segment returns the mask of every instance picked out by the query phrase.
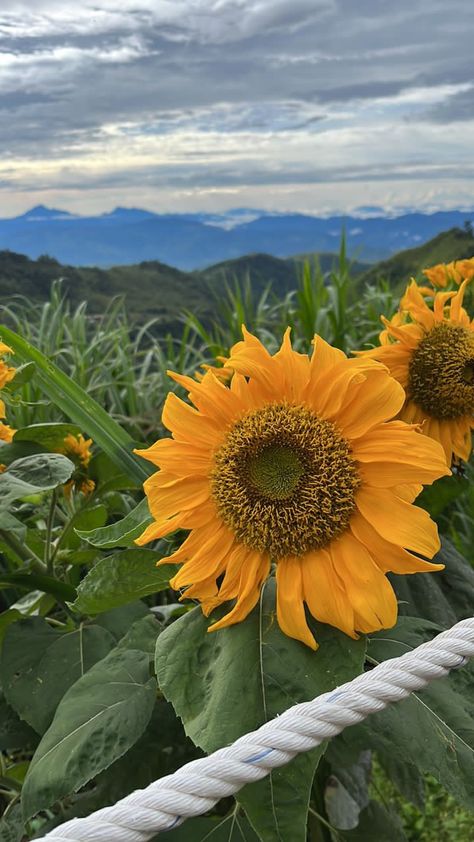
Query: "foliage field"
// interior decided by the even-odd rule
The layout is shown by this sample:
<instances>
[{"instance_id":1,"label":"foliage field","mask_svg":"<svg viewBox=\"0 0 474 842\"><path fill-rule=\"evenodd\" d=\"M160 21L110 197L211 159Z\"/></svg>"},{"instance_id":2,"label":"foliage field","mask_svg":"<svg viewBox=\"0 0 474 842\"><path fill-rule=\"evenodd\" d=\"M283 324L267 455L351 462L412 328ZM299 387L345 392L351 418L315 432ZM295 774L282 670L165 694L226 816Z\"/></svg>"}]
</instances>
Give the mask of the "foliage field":
<instances>
[{"instance_id":1,"label":"foliage field","mask_svg":"<svg viewBox=\"0 0 474 842\"><path fill-rule=\"evenodd\" d=\"M251 659L264 675L263 706L275 715L298 697L283 663L293 664L294 643L269 625L258 647L259 617L255 613L238 633L225 629L228 648L234 646L236 668L226 682L209 676L217 654L214 635L202 637L205 621L189 601L181 605L168 585L170 565L155 569L155 558L170 555L178 539L160 540L150 549L138 549L133 542L149 519L141 487L148 468L130 453L133 446L152 442L165 433L160 421L165 394L178 388L167 375L169 368L192 376L240 340L242 323L261 338L273 354L290 324L295 349L307 352L315 332L346 353L377 343L381 314L391 315L397 310L399 287L380 278L355 279L343 242L337 266L324 273L315 261L300 262L296 289L277 295L270 285L255 290L249 280L227 279L210 293L205 319L195 314L192 300L182 296L173 329L164 333L159 304L145 323L119 297L107 302L100 314L90 313L86 303L71 303L60 280L54 283L47 301L16 296L0 307L0 321L9 345L9 330L21 338L12 361L21 368L7 401L7 422L18 431L11 444L0 443L0 462L8 467L0 477L0 775L0 842L26 842L71 817L86 815L256 726L263 719L262 702L249 697L247 705L232 705L242 692ZM344 842L397 842L434 839L464 842L474 837L474 670L471 666L385 713L347 731L296 771L282 771L269 782L277 804L271 817L262 806L268 794L261 783L247 788L237 801L224 799L211 813L166 834L168 842ZM440 556L447 570L432 576L399 577L400 620L393 631L369 639L367 665L402 653L472 612L474 601L474 469L472 463L423 492L420 502L436 520L445 541ZM329 637L321 669L311 673L310 696L325 691L325 667L339 658L341 683L361 668L365 653L342 635ZM61 487L75 477L77 467L59 451L67 432L93 437L93 455L85 474L96 484L91 494L65 494ZM184 673L196 675L197 709L173 670L171 651ZM301 780L307 788L308 822L297 798L289 805L284 794ZM275 614L270 588L260 606L265 619ZM99 700L104 712L98 724L93 714ZM272 646L282 657L272 659ZM204 696L209 706L198 708Z\"/></svg>"}]
</instances>

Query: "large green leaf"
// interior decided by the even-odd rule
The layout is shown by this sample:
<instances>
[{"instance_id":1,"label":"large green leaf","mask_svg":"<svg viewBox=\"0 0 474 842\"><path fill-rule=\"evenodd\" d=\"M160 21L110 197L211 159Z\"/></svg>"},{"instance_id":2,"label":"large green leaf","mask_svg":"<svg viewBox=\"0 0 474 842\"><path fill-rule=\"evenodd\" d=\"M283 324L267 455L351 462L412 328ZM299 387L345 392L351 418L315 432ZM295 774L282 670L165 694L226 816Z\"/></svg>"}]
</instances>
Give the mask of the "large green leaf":
<instances>
[{"instance_id":1,"label":"large green leaf","mask_svg":"<svg viewBox=\"0 0 474 842\"><path fill-rule=\"evenodd\" d=\"M144 788L159 778L170 774L202 754L185 735L180 720L175 716L172 706L162 698L156 701L149 723L139 740L121 757L97 776L83 789L62 802L62 809L46 827L44 832L71 818L88 815L104 806L114 804L134 790Z\"/></svg>"},{"instance_id":2,"label":"large green leaf","mask_svg":"<svg viewBox=\"0 0 474 842\"><path fill-rule=\"evenodd\" d=\"M135 539L142 533L152 520L149 510L147 498L145 496L129 514L119 522L100 528L86 531L82 530L76 530L81 539L86 541L96 547L103 549L107 549L121 547L133 547Z\"/></svg>"},{"instance_id":3,"label":"large green leaf","mask_svg":"<svg viewBox=\"0 0 474 842\"><path fill-rule=\"evenodd\" d=\"M19 805L15 805L8 815L0 819L0 842L23 842L25 832L21 808Z\"/></svg>"},{"instance_id":4,"label":"large green leaf","mask_svg":"<svg viewBox=\"0 0 474 842\"><path fill-rule=\"evenodd\" d=\"M338 830L336 839L349 842L379 842L407 842L399 817L391 810L387 809L378 802L371 801L367 807L362 811L358 826L354 829L346 831Z\"/></svg>"},{"instance_id":5,"label":"large green leaf","mask_svg":"<svg viewBox=\"0 0 474 842\"><path fill-rule=\"evenodd\" d=\"M161 834L153 838L150 842L162 842L163 838L168 842L259 842L259 839L246 819L235 812L224 818L197 818L188 820L175 829L167 832L165 837Z\"/></svg>"},{"instance_id":6,"label":"large green leaf","mask_svg":"<svg viewBox=\"0 0 474 842\"><path fill-rule=\"evenodd\" d=\"M99 626L82 626L71 632L65 633L52 629L44 619L36 617L19 621L10 626L5 636L0 663L0 675L5 696L8 702L39 734L43 734L50 725L58 704L66 691L95 663L105 657L113 647L115 642L111 634Z\"/></svg>"},{"instance_id":7,"label":"large green leaf","mask_svg":"<svg viewBox=\"0 0 474 842\"><path fill-rule=\"evenodd\" d=\"M394 756L399 763L412 764L422 773L430 773L466 807L474 810L474 665L472 661L461 669L454 671L445 679L433 681L425 690L413 694L403 702L391 705L386 710L371 716L362 724L346 730L341 737L361 748L370 747L382 756ZM430 622L416 618L401 617L395 629L379 633L369 640L368 654L372 662L380 662L406 653L437 634L439 628Z\"/></svg>"},{"instance_id":8,"label":"large green leaf","mask_svg":"<svg viewBox=\"0 0 474 842\"><path fill-rule=\"evenodd\" d=\"M8 443L4 442L0 442L0 464L9 465L14 461L21 458L42 452L46 449L32 441L17 441L13 440Z\"/></svg>"},{"instance_id":9,"label":"large green leaf","mask_svg":"<svg viewBox=\"0 0 474 842\"><path fill-rule=\"evenodd\" d=\"M331 763L330 769L331 773L326 782L324 793L324 804L330 824L338 829L350 830L356 827L359 823L361 811L369 805L369 784L372 764L370 751L360 753L356 763L346 766L335 766ZM329 749L325 756L325 761L328 761Z\"/></svg>"},{"instance_id":10,"label":"large green leaf","mask_svg":"<svg viewBox=\"0 0 474 842\"><path fill-rule=\"evenodd\" d=\"M73 463L62 454L42 453L15 460L10 465L8 470L0 474L0 509L7 509L13 501L41 492L51 490L67 482L75 469Z\"/></svg>"},{"instance_id":11,"label":"large green leaf","mask_svg":"<svg viewBox=\"0 0 474 842\"><path fill-rule=\"evenodd\" d=\"M416 616L427 619L445 628L462 619L472 616L474 603L474 571L470 565L459 553L450 542L444 539L442 543L442 548L434 560L445 565L445 570L431 574L416 574L408 576L391 576L400 604L401 615Z\"/></svg>"},{"instance_id":12,"label":"large green leaf","mask_svg":"<svg viewBox=\"0 0 474 842\"><path fill-rule=\"evenodd\" d=\"M17 609L13 608L14 609L8 609L0 614L0 651L3 641L4 637L8 627L13 623L20 619L23 615Z\"/></svg>"},{"instance_id":13,"label":"large green leaf","mask_svg":"<svg viewBox=\"0 0 474 842\"><path fill-rule=\"evenodd\" d=\"M94 529L102 526L106 523L108 516L108 509L104 504L94 505L87 504L75 512L73 516L68 522L66 527L62 532L58 542L59 552L63 552L63 548L74 549L78 549L81 545L81 540L78 534L76 534L76 528L81 529Z\"/></svg>"},{"instance_id":14,"label":"large green leaf","mask_svg":"<svg viewBox=\"0 0 474 842\"><path fill-rule=\"evenodd\" d=\"M274 580L270 580L263 589L260 604L245 621L215 633L206 633L210 623L198 608L180 618L162 633L157 641L156 668L160 688L173 705L192 741L208 752L225 745L281 713L293 704L311 699L354 677L362 670L365 648L364 640L354 641L337 631L321 624L314 625L316 639L321 643L317 653L281 632L276 621ZM306 820L310 789L316 767L324 746L296 758L284 768L275 771L264 780L244 788L238 796L261 840L283 839L287 842L301 842L306 839Z\"/></svg>"},{"instance_id":15,"label":"large green leaf","mask_svg":"<svg viewBox=\"0 0 474 842\"><path fill-rule=\"evenodd\" d=\"M133 649L143 651L153 658L155 651L156 641L163 628L162 624L158 621L154 615L150 612L144 617L135 622L117 644L117 649Z\"/></svg>"},{"instance_id":16,"label":"large green leaf","mask_svg":"<svg viewBox=\"0 0 474 842\"><path fill-rule=\"evenodd\" d=\"M140 485L154 469L132 452L134 444L130 436L110 417L108 413L77 384L57 367L54 363L24 339L11 330L2 326L1 337L13 350L21 362L34 362L36 366L35 379L53 403L96 442L124 472L131 476Z\"/></svg>"},{"instance_id":17,"label":"large green leaf","mask_svg":"<svg viewBox=\"0 0 474 842\"><path fill-rule=\"evenodd\" d=\"M21 441L35 442L41 445L46 449L56 451L63 447L65 437L71 434L76 436L82 433L81 428L74 424L58 423L43 423L41 424L33 424L23 428L18 429L15 434L15 444Z\"/></svg>"},{"instance_id":18,"label":"large green leaf","mask_svg":"<svg viewBox=\"0 0 474 842\"><path fill-rule=\"evenodd\" d=\"M143 549L130 549L103 558L94 566L78 587L78 595L74 606L78 611L90 614L97 614L130 602L165 589L169 586L169 579L176 571L175 565L166 565L156 568L157 555L155 551Z\"/></svg>"},{"instance_id":19,"label":"large green leaf","mask_svg":"<svg viewBox=\"0 0 474 842\"><path fill-rule=\"evenodd\" d=\"M139 620L149 615L149 610L143 601L137 600L137 601L112 609L99 615L95 619L93 623L109 630L116 641L120 640L127 634L134 623Z\"/></svg>"},{"instance_id":20,"label":"large green leaf","mask_svg":"<svg viewBox=\"0 0 474 842\"><path fill-rule=\"evenodd\" d=\"M112 652L83 675L68 691L58 706L53 722L41 741L31 763L23 789L22 801L25 820L59 799L76 791L120 757L139 739L149 722L156 699L156 680L149 677L149 657L141 651L125 649Z\"/></svg>"},{"instance_id":21,"label":"large green leaf","mask_svg":"<svg viewBox=\"0 0 474 842\"><path fill-rule=\"evenodd\" d=\"M35 731L29 727L26 723L20 720L16 712L8 704L5 699L2 692L0 692L0 751L24 748L34 746L37 744L39 738Z\"/></svg>"}]
</instances>

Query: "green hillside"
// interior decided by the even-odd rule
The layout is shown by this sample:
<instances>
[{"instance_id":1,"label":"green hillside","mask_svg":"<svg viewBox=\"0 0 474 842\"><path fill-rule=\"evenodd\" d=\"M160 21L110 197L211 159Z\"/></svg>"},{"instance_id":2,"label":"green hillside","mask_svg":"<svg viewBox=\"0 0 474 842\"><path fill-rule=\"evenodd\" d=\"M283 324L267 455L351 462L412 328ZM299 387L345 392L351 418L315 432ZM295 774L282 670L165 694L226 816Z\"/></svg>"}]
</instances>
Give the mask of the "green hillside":
<instances>
[{"instance_id":1,"label":"green hillside","mask_svg":"<svg viewBox=\"0 0 474 842\"><path fill-rule=\"evenodd\" d=\"M64 266L52 258L42 257L35 261L23 255L7 251L0 251L0 298L5 305L17 294L39 302L48 300L51 282L61 277L65 291L74 306L85 300L91 312L101 313L114 296L124 296L128 311L133 320L158 317L165 327L175 322L177 313L185 309L204 317L214 311L214 293L218 293L225 283L242 282L248 277L257 295L270 283L276 296L280 296L296 287L299 267L295 260L283 260L267 255L252 255L216 265L202 271L184 272L157 261L149 261L134 265L118 266L106 270L95 267L78 267Z\"/></svg>"},{"instance_id":2,"label":"green hillside","mask_svg":"<svg viewBox=\"0 0 474 842\"><path fill-rule=\"evenodd\" d=\"M361 275L360 282L375 283L381 279L386 280L394 287L401 291L412 276L420 275L422 269L441 263L446 263L453 260L471 258L474 254L474 236L470 231L454 228L446 232L441 233L431 240L418 247L397 253L387 260L379 262Z\"/></svg>"},{"instance_id":3,"label":"green hillside","mask_svg":"<svg viewBox=\"0 0 474 842\"><path fill-rule=\"evenodd\" d=\"M338 264L338 255L330 253L296 255L285 259L277 258L270 255L256 253L219 263L200 271L195 275L205 278L213 285L236 281L243 282L250 278L253 289L259 293L271 283L272 291L279 296L295 288L295 281L299 275L303 264L308 261L312 264L316 260L323 273L327 273L336 268ZM358 275L368 270L370 263L351 262L351 270L354 275Z\"/></svg>"},{"instance_id":4,"label":"green hillside","mask_svg":"<svg viewBox=\"0 0 474 842\"><path fill-rule=\"evenodd\" d=\"M296 287L304 260L311 260L316 255L299 255L285 260L265 254L254 254L223 262L200 271L184 272L155 260L107 269L64 266L54 259L46 256L34 261L23 255L8 251L0 251L0 301L8 305L13 296L22 295L32 301L42 302L48 299L51 282L61 277L65 291L74 306L85 300L91 313L102 313L114 296L123 296L132 321L142 322L146 319L157 318L164 329L176 325L176 315L185 309L193 312L204 320L213 315L217 297L226 283L250 281L253 290L258 296L269 284L273 293L280 298ZM360 289L366 282L373 283L380 279L385 279L398 290L403 288L411 275L419 274L422 268L441 262L470 257L474 254L474 237L468 230L452 229L417 248L402 252L369 268L363 263L352 263L351 273L357 278L356 288ZM337 256L333 254L317 255L322 270L325 274L337 266Z\"/></svg>"},{"instance_id":5,"label":"green hillside","mask_svg":"<svg viewBox=\"0 0 474 842\"><path fill-rule=\"evenodd\" d=\"M118 295L125 296L128 311L132 319L137 318L162 316L165 322L169 314L179 312L183 307L184 301L190 309L201 310L205 299L203 292L203 282L196 281L191 275L157 262L143 263L136 266L120 266L105 270L99 268L63 266L52 258L42 257L35 261L13 252L1 251L0 256L0 298L5 305L13 295L21 295L38 302L48 300L51 282L61 277L64 291L74 305L87 301L90 312L102 312L113 297Z\"/></svg>"}]
</instances>

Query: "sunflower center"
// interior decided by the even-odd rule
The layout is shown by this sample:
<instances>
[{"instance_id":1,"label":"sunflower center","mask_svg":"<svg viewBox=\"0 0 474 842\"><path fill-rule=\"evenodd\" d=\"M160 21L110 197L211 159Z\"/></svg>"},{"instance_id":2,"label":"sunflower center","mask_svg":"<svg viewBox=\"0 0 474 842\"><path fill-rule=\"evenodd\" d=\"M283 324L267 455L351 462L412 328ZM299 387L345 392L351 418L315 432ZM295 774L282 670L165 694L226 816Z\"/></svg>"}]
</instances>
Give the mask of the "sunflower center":
<instances>
[{"instance_id":1,"label":"sunflower center","mask_svg":"<svg viewBox=\"0 0 474 842\"><path fill-rule=\"evenodd\" d=\"M211 479L212 493L221 518L241 542L255 550L268 553L274 561L289 555L297 555L326 546L346 529L355 507L355 494L360 481L348 444L332 422L317 417L308 407L274 403L245 414L230 429L223 444L215 455Z\"/></svg>"},{"instance_id":2,"label":"sunflower center","mask_svg":"<svg viewBox=\"0 0 474 842\"><path fill-rule=\"evenodd\" d=\"M474 414L474 332L458 325L442 323L433 327L421 341L413 354L409 368L409 392L414 401L430 416L440 420L450 420Z\"/></svg>"},{"instance_id":3,"label":"sunflower center","mask_svg":"<svg viewBox=\"0 0 474 842\"><path fill-rule=\"evenodd\" d=\"M254 487L256 492L272 500L285 499L293 494L304 471L304 466L298 455L291 447L278 445L270 445L249 459L247 468L249 481Z\"/></svg>"}]
</instances>

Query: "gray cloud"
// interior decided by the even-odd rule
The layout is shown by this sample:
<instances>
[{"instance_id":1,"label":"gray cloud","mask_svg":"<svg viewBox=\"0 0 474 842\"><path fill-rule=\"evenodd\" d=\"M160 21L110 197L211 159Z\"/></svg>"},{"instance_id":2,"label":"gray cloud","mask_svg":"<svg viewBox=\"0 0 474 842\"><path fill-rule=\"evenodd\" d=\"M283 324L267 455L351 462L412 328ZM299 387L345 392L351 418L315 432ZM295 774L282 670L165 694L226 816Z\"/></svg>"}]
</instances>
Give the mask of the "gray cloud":
<instances>
[{"instance_id":1,"label":"gray cloud","mask_svg":"<svg viewBox=\"0 0 474 842\"><path fill-rule=\"evenodd\" d=\"M474 7L466 0L400 0L397 4L383 0L191 0L84 0L74 7L66 0L2 0L0 15L0 109L2 116L0 178L20 191L39 190L34 163L42 164L41 185L46 192L48 187L96 191L114 184L131 184L137 177L159 187L161 175L166 172L167 185L237 186L243 184L282 183L387 178L446 178L466 166L473 139L474 72L470 60ZM464 147L448 138L445 143L439 129L459 121L466 125ZM252 143L259 149L257 160L251 155Z\"/></svg>"}]
</instances>

